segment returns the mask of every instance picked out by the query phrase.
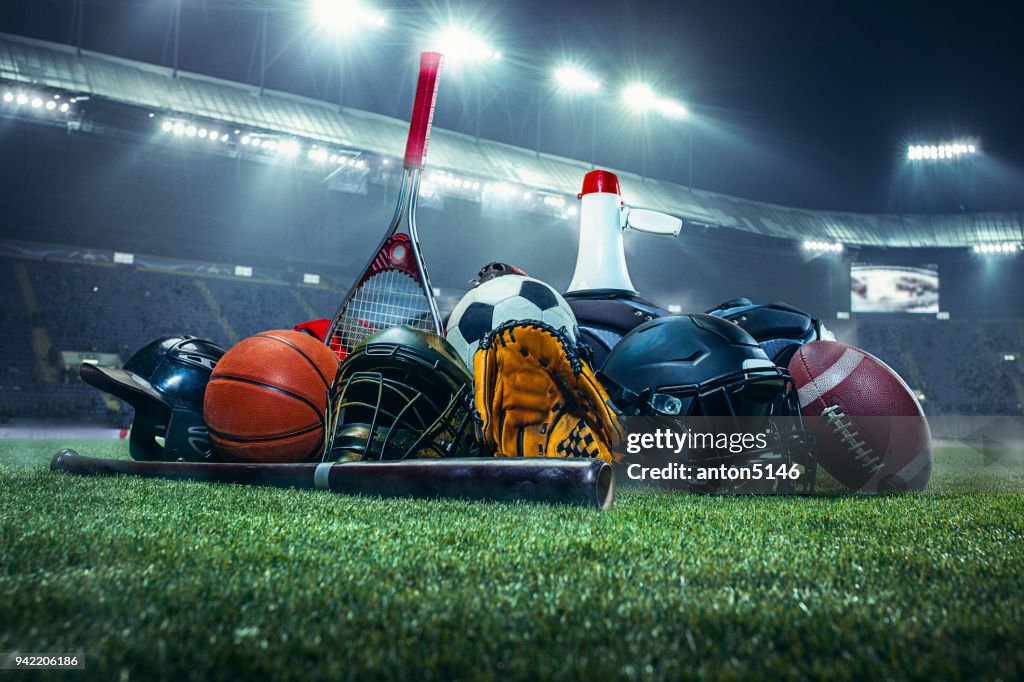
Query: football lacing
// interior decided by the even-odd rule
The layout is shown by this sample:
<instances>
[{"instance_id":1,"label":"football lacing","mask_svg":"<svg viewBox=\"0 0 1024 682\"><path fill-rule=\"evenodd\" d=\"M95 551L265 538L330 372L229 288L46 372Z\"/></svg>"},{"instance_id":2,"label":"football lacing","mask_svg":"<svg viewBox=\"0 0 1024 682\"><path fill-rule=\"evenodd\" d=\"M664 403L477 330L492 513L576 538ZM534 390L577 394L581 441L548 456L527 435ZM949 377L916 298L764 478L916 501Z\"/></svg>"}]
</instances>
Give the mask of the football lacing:
<instances>
[{"instance_id":1,"label":"football lacing","mask_svg":"<svg viewBox=\"0 0 1024 682\"><path fill-rule=\"evenodd\" d=\"M835 433L846 446L849 451L854 454L854 460L870 474L874 474L883 467L882 461L874 455L874 450L868 446L865 440L858 440L859 432L855 430L852 423L836 404L822 410L822 414Z\"/></svg>"}]
</instances>

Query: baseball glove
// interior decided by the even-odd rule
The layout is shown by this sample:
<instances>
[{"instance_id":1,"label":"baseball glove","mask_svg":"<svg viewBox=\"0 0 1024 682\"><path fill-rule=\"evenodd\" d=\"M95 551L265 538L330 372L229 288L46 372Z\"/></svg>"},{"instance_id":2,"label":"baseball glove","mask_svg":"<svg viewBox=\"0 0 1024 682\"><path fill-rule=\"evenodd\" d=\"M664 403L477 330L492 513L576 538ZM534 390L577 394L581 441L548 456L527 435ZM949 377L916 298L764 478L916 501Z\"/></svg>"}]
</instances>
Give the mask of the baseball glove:
<instances>
[{"instance_id":1,"label":"baseball glove","mask_svg":"<svg viewBox=\"0 0 1024 682\"><path fill-rule=\"evenodd\" d=\"M499 326L481 341L474 357L475 403L479 440L495 451L495 456L518 457L586 457L614 461L613 447L622 438L622 427L608 395L580 354L580 349L565 332L538 321L514 321Z\"/></svg>"}]
</instances>

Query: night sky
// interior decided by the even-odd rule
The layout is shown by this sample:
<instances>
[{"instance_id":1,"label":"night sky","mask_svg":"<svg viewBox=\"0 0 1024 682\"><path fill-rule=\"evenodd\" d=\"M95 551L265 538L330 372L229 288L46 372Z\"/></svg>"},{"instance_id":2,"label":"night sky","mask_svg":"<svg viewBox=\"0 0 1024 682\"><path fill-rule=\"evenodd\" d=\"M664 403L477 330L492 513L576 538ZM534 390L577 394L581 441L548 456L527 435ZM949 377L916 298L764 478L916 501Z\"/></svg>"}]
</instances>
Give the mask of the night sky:
<instances>
[{"instance_id":1,"label":"night sky","mask_svg":"<svg viewBox=\"0 0 1024 682\"><path fill-rule=\"evenodd\" d=\"M692 134L694 186L759 200L806 207L878 212L1020 210L1024 193L1024 63L1020 48L1021 18L1010 3L748 2L515 1L455 4L375 1L375 6L388 12L389 26L342 42L316 31L300 0L183 0L180 63L181 69L249 83L258 81L260 7L273 6L268 32L268 87L337 102L339 70L345 79L344 104L402 118L409 113L416 51L425 47L432 27L455 19L484 33L504 58L476 71L450 68L443 77L435 125L474 134L478 90L482 105L481 136L533 149L537 140L538 101L541 105L543 152L590 160L592 123L596 122L596 162L684 184L688 181L688 142ZM170 65L172 0L86 0L83 47L142 61ZM1 31L61 42L71 41L72 0L5 0L0 6ZM903 159L908 142L955 140L964 135L981 137L985 157L960 166L912 170ZM619 89L632 80L645 80L665 94L685 102L693 116L684 122L632 115L619 103ZM603 83L603 95L591 99L556 94L549 73L566 59L585 67Z\"/></svg>"}]
</instances>

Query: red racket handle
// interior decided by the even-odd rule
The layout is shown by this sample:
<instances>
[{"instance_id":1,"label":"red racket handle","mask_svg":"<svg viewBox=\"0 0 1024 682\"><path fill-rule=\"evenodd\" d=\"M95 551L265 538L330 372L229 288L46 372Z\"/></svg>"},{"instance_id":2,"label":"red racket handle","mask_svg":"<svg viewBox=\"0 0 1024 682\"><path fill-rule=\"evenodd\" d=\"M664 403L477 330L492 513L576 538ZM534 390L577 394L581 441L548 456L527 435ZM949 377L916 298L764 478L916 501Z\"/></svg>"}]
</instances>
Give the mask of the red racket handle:
<instances>
[{"instance_id":1,"label":"red racket handle","mask_svg":"<svg viewBox=\"0 0 1024 682\"><path fill-rule=\"evenodd\" d=\"M424 167L435 105L439 78L444 59L442 54L434 52L422 52L420 59L420 69L404 160L404 167L409 170L420 170Z\"/></svg>"}]
</instances>

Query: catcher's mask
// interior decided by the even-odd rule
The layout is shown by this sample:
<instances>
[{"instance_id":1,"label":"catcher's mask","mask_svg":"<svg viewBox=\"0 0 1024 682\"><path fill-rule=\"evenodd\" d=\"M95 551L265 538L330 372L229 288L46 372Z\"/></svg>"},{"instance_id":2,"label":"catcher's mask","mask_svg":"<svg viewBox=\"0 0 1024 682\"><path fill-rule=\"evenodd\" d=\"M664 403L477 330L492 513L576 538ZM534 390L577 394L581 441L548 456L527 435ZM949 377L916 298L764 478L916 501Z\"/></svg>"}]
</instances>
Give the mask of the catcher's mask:
<instances>
[{"instance_id":1,"label":"catcher's mask","mask_svg":"<svg viewBox=\"0 0 1024 682\"><path fill-rule=\"evenodd\" d=\"M206 424L203 417L203 404L206 388L215 365L226 351L213 342L190 336L159 337L133 354L120 370L84 363L80 366L80 375L84 381L130 404L134 409L129 441L129 450L133 459L147 461L204 461L213 458Z\"/></svg>"},{"instance_id":2,"label":"catcher's mask","mask_svg":"<svg viewBox=\"0 0 1024 682\"><path fill-rule=\"evenodd\" d=\"M432 458L479 454L474 438L472 414L473 387L472 378L454 350L443 338L433 333L402 325L379 332L368 338L353 350L341 367L332 402L334 433L333 447L324 455L327 460Z\"/></svg>"},{"instance_id":3,"label":"catcher's mask","mask_svg":"<svg viewBox=\"0 0 1024 682\"><path fill-rule=\"evenodd\" d=\"M599 374L612 399L627 416L657 418L651 420L627 419L627 432L671 424L677 430L735 438L732 434L757 436L756 445L737 448L690 446L674 456L696 466L760 467L800 465L801 474L796 481L788 478L715 480L689 483L688 488L708 492L791 492L812 490L814 481L813 435L804 430L793 382L786 370L774 365L752 336L735 324L703 313L658 318L633 329L610 353Z\"/></svg>"}]
</instances>

